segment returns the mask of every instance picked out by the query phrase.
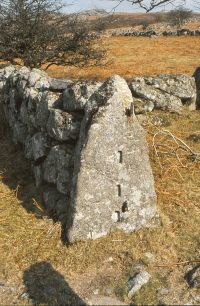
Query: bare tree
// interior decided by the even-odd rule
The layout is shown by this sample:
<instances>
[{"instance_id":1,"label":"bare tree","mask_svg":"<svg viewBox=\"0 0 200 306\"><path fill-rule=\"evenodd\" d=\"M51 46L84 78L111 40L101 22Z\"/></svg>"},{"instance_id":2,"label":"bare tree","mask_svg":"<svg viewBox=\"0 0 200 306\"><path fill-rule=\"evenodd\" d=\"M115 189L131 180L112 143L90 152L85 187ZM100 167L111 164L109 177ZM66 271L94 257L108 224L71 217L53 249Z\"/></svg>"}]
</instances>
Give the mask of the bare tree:
<instances>
[{"instance_id":1,"label":"bare tree","mask_svg":"<svg viewBox=\"0 0 200 306\"><path fill-rule=\"evenodd\" d=\"M107 1L112 1L117 3L115 7L114 6L114 10L121 4L124 2L128 2L139 7L143 9L147 12L149 12L156 8L156 7L160 6L164 6L169 4L173 4L177 1L175 0L109 0ZM184 0L180 0L184 3L186 1Z\"/></svg>"},{"instance_id":2,"label":"bare tree","mask_svg":"<svg viewBox=\"0 0 200 306\"><path fill-rule=\"evenodd\" d=\"M91 64L99 64L104 58L105 54L105 50L96 45L100 37L100 33L102 29L102 25L96 23L93 28L85 21L77 15L67 15L60 12L64 5L57 0L1 0L0 9L0 59L6 61L13 63L20 62L25 65L31 67L39 67L44 64L48 66L53 64L60 65L68 65L81 66Z\"/></svg>"},{"instance_id":3,"label":"bare tree","mask_svg":"<svg viewBox=\"0 0 200 306\"><path fill-rule=\"evenodd\" d=\"M177 8L168 12L167 16L168 22L170 22L172 25L180 27L184 24L191 18L193 14L192 10L190 10L181 6Z\"/></svg>"}]
</instances>

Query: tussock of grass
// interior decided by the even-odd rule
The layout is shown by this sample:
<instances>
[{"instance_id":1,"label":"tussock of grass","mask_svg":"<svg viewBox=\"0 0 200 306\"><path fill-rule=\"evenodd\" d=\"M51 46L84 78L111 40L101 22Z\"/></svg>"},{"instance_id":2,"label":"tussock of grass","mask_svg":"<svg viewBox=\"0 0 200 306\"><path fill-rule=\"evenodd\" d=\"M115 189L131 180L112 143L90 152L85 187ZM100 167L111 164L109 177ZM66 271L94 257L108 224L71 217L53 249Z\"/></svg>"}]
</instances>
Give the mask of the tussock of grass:
<instances>
[{"instance_id":1,"label":"tussock of grass","mask_svg":"<svg viewBox=\"0 0 200 306\"><path fill-rule=\"evenodd\" d=\"M199 247L200 227L199 193L200 181L200 163L189 160L183 156L182 160L187 163L187 168L183 168L178 160L172 156L161 156L163 171L161 176L160 167L152 146L152 138L157 128L150 123L153 116L160 116L159 112L148 115L148 121L145 127L149 144L151 161L155 179L155 184L158 197L158 207L161 218L162 227L141 230L130 235L119 232L95 241L80 242L70 246L63 245L60 239L61 233L60 225L54 223L43 215L34 185L33 178L30 174L28 162L24 159L20 149L13 146L8 132L2 122L0 137L1 144L0 149L0 256L1 260L0 267L0 280L15 289L10 293L0 291L0 299L2 304L21 304L25 303L21 296L25 289L23 281L23 272L33 265L41 261L51 263L54 269L64 276L66 281L73 285L74 290L83 298L87 298L95 287L111 286L114 292L126 300L126 288L120 285L123 278L125 287L128 273L137 261L143 261L147 266L147 270L152 274L152 285L141 291L135 300L145 304L145 300L153 304L156 300L156 293L160 287L165 286L172 288L170 281L162 285L162 279L170 279L169 274L172 269L174 282L179 282L182 286L177 286L178 290L188 290L184 278L180 278L180 273L185 274L185 265L177 267L170 264L182 261L191 261L199 259L200 251ZM187 140L190 134L198 132L199 112L185 112L182 116L161 113L171 121L167 128L177 136L181 138L197 151L200 151L200 143ZM145 252L152 252L155 256L155 262L145 262ZM180 297L175 290L170 292L169 301L173 298L176 302L180 304ZM169 268L159 268L158 264L167 264Z\"/></svg>"}]
</instances>

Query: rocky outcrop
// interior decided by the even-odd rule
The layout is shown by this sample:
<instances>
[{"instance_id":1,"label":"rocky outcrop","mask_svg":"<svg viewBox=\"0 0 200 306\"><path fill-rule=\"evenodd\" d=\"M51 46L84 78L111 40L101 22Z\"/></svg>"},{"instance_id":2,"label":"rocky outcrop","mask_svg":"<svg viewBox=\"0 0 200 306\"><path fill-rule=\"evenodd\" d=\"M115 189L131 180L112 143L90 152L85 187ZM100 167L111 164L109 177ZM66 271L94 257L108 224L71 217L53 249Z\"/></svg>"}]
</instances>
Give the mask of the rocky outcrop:
<instances>
[{"instance_id":1,"label":"rocky outcrop","mask_svg":"<svg viewBox=\"0 0 200 306\"><path fill-rule=\"evenodd\" d=\"M135 109L135 113L138 114L153 110L154 109L160 109L169 111L178 112L184 107L188 108L192 110L196 109L196 89L195 78L185 75L158 75L160 76L146 77L137 77L133 79L130 83L130 87L134 100Z\"/></svg>"},{"instance_id":2,"label":"rocky outcrop","mask_svg":"<svg viewBox=\"0 0 200 306\"><path fill-rule=\"evenodd\" d=\"M45 73L39 70L9 66L0 70L0 102L12 131L14 143L19 143L24 151L25 157L30 160L36 183L43 194L43 204L48 214L61 221L65 226L69 241L81 240L100 237L117 228L127 232L131 232L140 228L153 225L157 223L156 197L152 173L149 162L148 151L143 130L135 117L132 94L125 80L117 76L111 78L103 84L99 83L74 82L49 78Z\"/></svg>"}]
</instances>

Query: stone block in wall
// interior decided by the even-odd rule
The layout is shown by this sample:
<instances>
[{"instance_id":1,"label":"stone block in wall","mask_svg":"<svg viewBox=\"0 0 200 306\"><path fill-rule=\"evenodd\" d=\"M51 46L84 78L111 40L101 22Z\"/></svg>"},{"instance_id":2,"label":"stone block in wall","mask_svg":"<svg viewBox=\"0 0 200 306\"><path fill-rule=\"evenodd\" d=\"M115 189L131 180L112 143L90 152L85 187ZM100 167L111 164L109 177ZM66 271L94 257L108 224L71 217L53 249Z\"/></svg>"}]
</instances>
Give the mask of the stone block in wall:
<instances>
[{"instance_id":1,"label":"stone block in wall","mask_svg":"<svg viewBox=\"0 0 200 306\"><path fill-rule=\"evenodd\" d=\"M125 80L118 76L114 76L104 83L94 95L90 99L86 107L86 112L82 122L79 139L76 149L73 180L73 184L70 207L71 211L71 222L68 226L68 237L69 241L73 242L77 240L95 239L108 234L115 229L119 229L127 232L131 232L147 226L154 226L158 221L158 217L156 207L156 195L154 187L154 181L148 155L148 148L145 138L145 134L134 113L132 95ZM99 108L94 107L96 104Z\"/></svg>"},{"instance_id":2,"label":"stone block in wall","mask_svg":"<svg viewBox=\"0 0 200 306\"><path fill-rule=\"evenodd\" d=\"M135 78L131 81L130 88L134 97L143 100L144 105L143 109L140 103L140 108L137 113L141 113L145 111L149 102L153 103L155 109L159 109L178 112L185 106L189 109L192 110L196 109L196 93L195 78L185 75L159 75L161 76L145 77L139 77Z\"/></svg>"},{"instance_id":3,"label":"stone block in wall","mask_svg":"<svg viewBox=\"0 0 200 306\"><path fill-rule=\"evenodd\" d=\"M25 142L25 154L26 158L33 160L35 163L39 163L41 159L42 161L48 154L49 149L50 151L50 142L46 133L40 132L38 132L31 137L27 137L26 141Z\"/></svg>"},{"instance_id":4,"label":"stone block in wall","mask_svg":"<svg viewBox=\"0 0 200 306\"><path fill-rule=\"evenodd\" d=\"M9 91L9 107L13 113L17 113L21 110L20 109L22 103L22 99L19 94L16 88L11 88Z\"/></svg>"},{"instance_id":5,"label":"stone block in wall","mask_svg":"<svg viewBox=\"0 0 200 306\"><path fill-rule=\"evenodd\" d=\"M36 111L40 102L41 102L42 97L42 93L39 93L36 89L32 88L25 88L24 91L24 95L20 109L20 119L23 123L27 125L28 129L32 129L37 127L38 122L37 121L36 115Z\"/></svg>"},{"instance_id":6,"label":"stone block in wall","mask_svg":"<svg viewBox=\"0 0 200 306\"><path fill-rule=\"evenodd\" d=\"M182 108L182 103L180 99L165 92L165 93L161 92L159 89L155 88L147 83L147 85L144 78L142 77L137 77L139 78L134 78L130 85L130 88L134 97L137 97L145 101L149 101L153 102L154 106L155 109L159 109L172 111L179 112Z\"/></svg>"},{"instance_id":7,"label":"stone block in wall","mask_svg":"<svg viewBox=\"0 0 200 306\"><path fill-rule=\"evenodd\" d=\"M44 171L43 177L45 182L51 183L56 185L58 191L64 194L68 194L70 191L71 186L71 182L73 163L73 149L69 146L70 147L66 146L58 145L52 148L49 153L43 164L43 173Z\"/></svg>"},{"instance_id":8,"label":"stone block in wall","mask_svg":"<svg viewBox=\"0 0 200 306\"><path fill-rule=\"evenodd\" d=\"M11 65L7 66L6 66L1 69L0 70L0 80L5 82L9 77L9 76L15 72L16 72L16 67Z\"/></svg>"},{"instance_id":9,"label":"stone block in wall","mask_svg":"<svg viewBox=\"0 0 200 306\"><path fill-rule=\"evenodd\" d=\"M70 112L77 111L83 111L85 106L85 105L91 96L102 84L101 82L90 83L88 82L78 82L76 83L71 85L64 91L63 96L63 106L65 110Z\"/></svg>"},{"instance_id":10,"label":"stone block in wall","mask_svg":"<svg viewBox=\"0 0 200 306\"><path fill-rule=\"evenodd\" d=\"M177 96L181 99L193 99L195 96L195 85L194 78L191 77L187 75L161 75L160 77L146 78L146 81L151 85L152 85L156 88L158 88L170 94Z\"/></svg>"},{"instance_id":11,"label":"stone block in wall","mask_svg":"<svg viewBox=\"0 0 200 306\"><path fill-rule=\"evenodd\" d=\"M67 141L73 139L77 139L79 134L80 128L80 122L79 118L75 117L75 116L61 110L57 109L52 109L51 111L50 109L50 114L47 123L47 131L49 135L50 136L55 139L59 141Z\"/></svg>"},{"instance_id":12,"label":"stone block in wall","mask_svg":"<svg viewBox=\"0 0 200 306\"><path fill-rule=\"evenodd\" d=\"M41 98L37 104L36 109L35 117L36 121L36 126L46 129L48 120L50 115L51 115L51 110L55 108L62 108L62 103L61 94L57 93L48 92L44 92L43 94L42 92Z\"/></svg>"},{"instance_id":13,"label":"stone block in wall","mask_svg":"<svg viewBox=\"0 0 200 306\"><path fill-rule=\"evenodd\" d=\"M42 90L49 89L50 85L49 80L50 79L46 73L45 72L38 69L32 69L29 75L28 80L28 85L37 89Z\"/></svg>"},{"instance_id":14,"label":"stone block in wall","mask_svg":"<svg viewBox=\"0 0 200 306\"><path fill-rule=\"evenodd\" d=\"M16 119L12 126L13 132L13 140L17 145L17 143L24 144L26 139L28 136L28 131L26 126L21 122L17 120Z\"/></svg>"},{"instance_id":15,"label":"stone block in wall","mask_svg":"<svg viewBox=\"0 0 200 306\"><path fill-rule=\"evenodd\" d=\"M62 107L62 103L61 94L57 93L48 92L40 92L34 88L26 88L24 91L24 97L20 110L20 119L26 124L30 127L30 125L35 128L41 128L45 131L48 119L48 118L50 114L50 110L53 108L57 108Z\"/></svg>"},{"instance_id":16,"label":"stone block in wall","mask_svg":"<svg viewBox=\"0 0 200 306\"><path fill-rule=\"evenodd\" d=\"M49 90L54 91L52 92L57 92L57 91L61 92L68 88L73 82L70 80L58 79L54 78L50 78L49 82L50 86L49 84Z\"/></svg>"},{"instance_id":17,"label":"stone block in wall","mask_svg":"<svg viewBox=\"0 0 200 306\"><path fill-rule=\"evenodd\" d=\"M134 108L134 112L137 116L137 114L142 114L144 113L153 111L154 107L154 103L152 101L143 99L144 100L137 98L133 97Z\"/></svg>"},{"instance_id":18,"label":"stone block in wall","mask_svg":"<svg viewBox=\"0 0 200 306\"><path fill-rule=\"evenodd\" d=\"M182 74L176 75L170 74L172 75L166 74L155 77L147 77L146 76L145 81L148 85L152 85L154 88L158 88L161 91L165 92L173 96L180 98L183 104L191 105L196 103L196 88L195 81L194 77Z\"/></svg>"}]
</instances>

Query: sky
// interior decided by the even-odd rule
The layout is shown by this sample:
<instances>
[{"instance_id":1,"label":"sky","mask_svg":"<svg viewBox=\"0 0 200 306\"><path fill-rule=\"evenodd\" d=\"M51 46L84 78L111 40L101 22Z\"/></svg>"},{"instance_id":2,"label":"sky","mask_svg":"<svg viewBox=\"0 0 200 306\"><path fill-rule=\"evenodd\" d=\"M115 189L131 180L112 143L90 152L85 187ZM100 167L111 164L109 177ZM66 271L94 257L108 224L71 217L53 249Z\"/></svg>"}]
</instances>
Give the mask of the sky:
<instances>
[{"instance_id":1,"label":"sky","mask_svg":"<svg viewBox=\"0 0 200 306\"><path fill-rule=\"evenodd\" d=\"M70 12L75 12L96 8L102 8L108 10L106 11L111 11L116 5L118 2L107 0L65 0L66 4L70 4L67 7L67 11ZM135 6L131 5L132 4L125 1L119 5L116 9L116 11L121 12L139 12L143 10L139 9ZM186 5L183 5L186 7L195 10L193 3L192 5L192 0L186 0ZM171 6L166 7L162 6L156 11L165 9L168 10L174 8ZM181 3L181 0L176 0L176 3Z\"/></svg>"}]
</instances>

